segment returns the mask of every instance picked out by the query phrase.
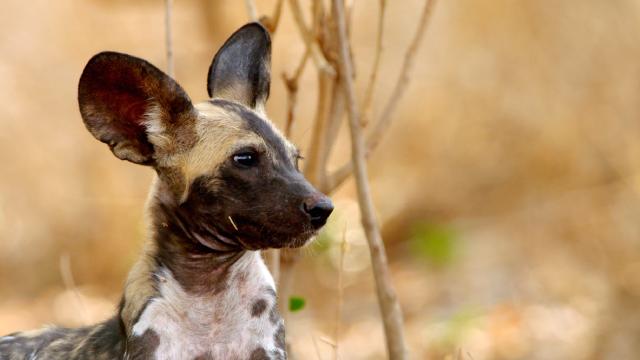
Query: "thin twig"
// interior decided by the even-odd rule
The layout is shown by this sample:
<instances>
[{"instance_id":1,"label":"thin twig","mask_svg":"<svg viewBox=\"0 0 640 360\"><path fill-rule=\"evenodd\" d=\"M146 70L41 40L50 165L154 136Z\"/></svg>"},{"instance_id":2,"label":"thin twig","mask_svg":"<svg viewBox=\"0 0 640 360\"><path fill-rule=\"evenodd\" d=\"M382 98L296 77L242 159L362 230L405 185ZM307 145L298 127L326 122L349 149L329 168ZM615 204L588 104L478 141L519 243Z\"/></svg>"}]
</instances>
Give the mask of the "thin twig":
<instances>
[{"instance_id":1,"label":"thin twig","mask_svg":"<svg viewBox=\"0 0 640 360\"><path fill-rule=\"evenodd\" d=\"M351 33L351 29L353 21L353 10L355 6L355 0L345 0L345 17L347 29L347 34L350 35Z\"/></svg>"},{"instance_id":2,"label":"thin twig","mask_svg":"<svg viewBox=\"0 0 640 360\"><path fill-rule=\"evenodd\" d=\"M366 127L371 110L371 103L373 98L373 94L377 81L381 56L383 50L382 45L384 30L384 20L386 9L386 0L380 0L379 2L380 10L379 8L378 18L376 42L375 52L373 65L370 76L368 85L366 89L365 96L362 107L362 125Z\"/></svg>"},{"instance_id":3,"label":"thin twig","mask_svg":"<svg viewBox=\"0 0 640 360\"><path fill-rule=\"evenodd\" d=\"M334 191L338 187L352 174L353 170L353 165L351 161L347 161L347 162L327 176L325 184L326 188L322 191L330 192ZM364 154L368 159L368 154Z\"/></svg>"},{"instance_id":4,"label":"thin twig","mask_svg":"<svg viewBox=\"0 0 640 360\"><path fill-rule=\"evenodd\" d=\"M429 22L430 16L437 1L435 0L426 0L419 22L418 26L411 43L406 52L404 58L404 62L392 93L373 129L367 136L365 157L368 158L372 152L376 149L393 118L394 113L400 100L404 94L410 79L409 75L413 67L414 61L424 34ZM331 174L327 176L326 181L327 191L332 191L343 183L353 173L353 166L352 162L347 162L340 167Z\"/></svg>"},{"instance_id":5,"label":"thin twig","mask_svg":"<svg viewBox=\"0 0 640 360\"><path fill-rule=\"evenodd\" d=\"M306 49L293 75L289 78L284 72L282 75L285 85L287 92L287 102L288 106L286 122L285 129L285 136L289 137L291 133L291 130L295 116L295 107L297 100L298 85L299 79L307 63L310 54L309 49Z\"/></svg>"},{"instance_id":6,"label":"thin twig","mask_svg":"<svg viewBox=\"0 0 640 360\"><path fill-rule=\"evenodd\" d=\"M60 264L59 262L61 276L65 287L67 291L71 291L74 295L79 314L80 314L83 325L88 325L91 320L89 317L87 309L83 300L76 286L73 275L71 267L70 257L68 253L63 253L60 257Z\"/></svg>"},{"instance_id":7,"label":"thin twig","mask_svg":"<svg viewBox=\"0 0 640 360\"><path fill-rule=\"evenodd\" d=\"M332 94L325 134L324 139L324 145L323 150L325 155L321 157L322 162L321 167L324 173L322 186L326 188L327 168L327 164L337 139L344 115L345 109L345 102L344 91L340 77L337 77L333 84L334 89Z\"/></svg>"},{"instance_id":8,"label":"thin twig","mask_svg":"<svg viewBox=\"0 0 640 360\"><path fill-rule=\"evenodd\" d=\"M258 11L254 1L252 0L245 0L245 4L250 21L258 21Z\"/></svg>"},{"instance_id":9,"label":"thin twig","mask_svg":"<svg viewBox=\"0 0 640 360\"><path fill-rule=\"evenodd\" d=\"M287 77L285 73L282 74L284 80L287 91L287 113L285 127L285 136L290 138L293 123L295 115L295 109L297 101L298 84Z\"/></svg>"},{"instance_id":10,"label":"thin twig","mask_svg":"<svg viewBox=\"0 0 640 360\"><path fill-rule=\"evenodd\" d=\"M324 18L325 14L324 7L324 0L313 0L312 5L312 28L315 33L318 34L323 23Z\"/></svg>"},{"instance_id":11,"label":"thin twig","mask_svg":"<svg viewBox=\"0 0 640 360\"><path fill-rule=\"evenodd\" d=\"M310 49L312 59L318 68L323 72L331 76L335 76L335 70L326 59L318 43L314 38L313 34L305 24L304 17L298 0L289 0L290 7L297 27L304 41L307 48Z\"/></svg>"},{"instance_id":12,"label":"thin twig","mask_svg":"<svg viewBox=\"0 0 640 360\"><path fill-rule=\"evenodd\" d=\"M324 152L323 150L325 145L324 136L326 128L327 115L330 107L329 96L331 96L333 87L332 84L332 78L321 72L318 72L318 97L316 105L316 111L313 126L313 130L305 162L304 175L317 187L322 189L326 174L322 168Z\"/></svg>"},{"instance_id":13,"label":"thin twig","mask_svg":"<svg viewBox=\"0 0 640 360\"><path fill-rule=\"evenodd\" d=\"M165 42L166 52L167 70L167 74L172 77L174 76L174 65L173 48L172 25L172 0L165 0Z\"/></svg>"},{"instance_id":14,"label":"thin twig","mask_svg":"<svg viewBox=\"0 0 640 360\"><path fill-rule=\"evenodd\" d=\"M334 339L335 339L334 360L339 360L339 343L341 335L341 324L343 307L344 287L343 283L344 265L344 260L347 249L346 231L347 227L345 223L345 225L342 236L342 240L340 246L340 255L338 273L338 302L336 312L336 319Z\"/></svg>"},{"instance_id":15,"label":"thin twig","mask_svg":"<svg viewBox=\"0 0 640 360\"><path fill-rule=\"evenodd\" d=\"M416 54L417 54L430 18L437 0L426 0L415 34L405 54L402 68L393 90L385 106L381 115L367 139L367 152L373 151L377 146L387 129L393 117L395 111L410 82L410 74L413 68L415 61Z\"/></svg>"},{"instance_id":16,"label":"thin twig","mask_svg":"<svg viewBox=\"0 0 640 360\"><path fill-rule=\"evenodd\" d=\"M322 360L322 358L319 347L318 346L315 336L311 336L312 340L316 353L318 360Z\"/></svg>"},{"instance_id":17,"label":"thin twig","mask_svg":"<svg viewBox=\"0 0 640 360\"><path fill-rule=\"evenodd\" d=\"M347 24L352 18L353 10L355 6L355 0L345 0L344 2L345 12L345 16Z\"/></svg>"},{"instance_id":18,"label":"thin twig","mask_svg":"<svg viewBox=\"0 0 640 360\"><path fill-rule=\"evenodd\" d=\"M268 29L271 34L275 33L279 24L280 19L282 11L284 0L278 0L274 8L273 12L271 16L263 16L260 20L263 25Z\"/></svg>"},{"instance_id":19,"label":"thin twig","mask_svg":"<svg viewBox=\"0 0 640 360\"><path fill-rule=\"evenodd\" d=\"M362 222L370 251L373 273L376 284L377 295L383 322L389 359L394 360L407 359L407 354L404 336L402 314L390 276L383 242L380 233L370 192L367 176L367 166L365 156L365 145L359 121L359 111L352 76L353 70L350 58L344 9L342 0L333 0L334 17L338 25L339 57L340 72L343 76L345 93L347 99L352 151L352 161L355 167L355 175Z\"/></svg>"},{"instance_id":20,"label":"thin twig","mask_svg":"<svg viewBox=\"0 0 640 360\"><path fill-rule=\"evenodd\" d=\"M333 348L335 348L336 344L330 339L326 337L321 336L320 338L319 336L319 340L328 345L332 347Z\"/></svg>"}]
</instances>

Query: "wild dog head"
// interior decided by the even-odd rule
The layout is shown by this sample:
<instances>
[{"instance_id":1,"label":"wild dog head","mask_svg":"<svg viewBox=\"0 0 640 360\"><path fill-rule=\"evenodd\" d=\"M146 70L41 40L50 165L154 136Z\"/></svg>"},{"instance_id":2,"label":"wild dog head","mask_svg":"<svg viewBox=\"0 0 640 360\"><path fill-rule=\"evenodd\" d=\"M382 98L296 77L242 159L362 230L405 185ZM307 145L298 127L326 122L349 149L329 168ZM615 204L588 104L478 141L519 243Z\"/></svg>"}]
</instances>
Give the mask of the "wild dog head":
<instances>
[{"instance_id":1,"label":"wild dog head","mask_svg":"<svg viewBox=\"0 0 640 360\"><path fill-rule=\"evenodd\" d=\"M233 34L216 54L210 67L207 81L210 100L194 106L183 89L174 80L146 61L122 53L106 52L95 55L87 64L80 79L78 95L81 115L88 130L99 140L107 144L117 158L153 167L158 175L162 206L170 208L217 237L245 249L258 249L302 246L325 223L333 208L330 199L316 190L303 176L298 168L299 152L273 125L265 116L265 103L269 95L271 42L268 32L259 24L251 23L246 25Z\"/></svg>"}]
</instances>

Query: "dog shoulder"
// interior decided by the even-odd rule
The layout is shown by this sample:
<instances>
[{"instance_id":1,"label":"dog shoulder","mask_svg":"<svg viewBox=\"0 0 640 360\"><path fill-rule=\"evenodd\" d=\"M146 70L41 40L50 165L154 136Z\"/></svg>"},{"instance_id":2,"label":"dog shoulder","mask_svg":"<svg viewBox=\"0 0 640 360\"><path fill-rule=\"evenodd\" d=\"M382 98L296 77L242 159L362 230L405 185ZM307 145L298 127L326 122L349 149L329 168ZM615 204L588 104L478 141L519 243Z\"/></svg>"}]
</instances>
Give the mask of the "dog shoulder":
<instances>
[{"instance_id":1,"label":"dog shoulder","mask_svg":"<svg viewBox=\"0 0 640 360\"><path fill-rule=\"evenodd\" d=\"M77 359L120 359L123 352L123 344L120 327L118 320L114 318L94 326L78 328L46 327L42 329L15 333L0 337L0 360L11 360L36 359L40 360Z\"/></svg>"}]
</instances>

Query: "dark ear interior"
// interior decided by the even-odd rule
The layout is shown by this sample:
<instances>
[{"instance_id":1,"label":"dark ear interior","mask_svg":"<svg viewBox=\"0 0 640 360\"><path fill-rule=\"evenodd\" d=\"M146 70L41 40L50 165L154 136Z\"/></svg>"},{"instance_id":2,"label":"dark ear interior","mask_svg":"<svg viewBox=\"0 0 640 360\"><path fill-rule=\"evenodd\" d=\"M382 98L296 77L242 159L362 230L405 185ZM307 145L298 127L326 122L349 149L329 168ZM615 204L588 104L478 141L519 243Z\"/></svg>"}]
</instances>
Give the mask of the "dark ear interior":
<instances>
[{"instance_id":1,"label":"dark ear interior","mask_svg":"<svg viewBox=\"0 0 640 360\"><path fill-rule=\"evenodd\" d=\"M160 121L166 124L178 121L185 115L193 112L193 107L189 98L181 87L172 79L154 66L144 60L129 55L113 52L104 52L96 55L88 62L80 78L78 96L81 115L88 130L99 140L109 145L112 151L118 158L141 164L154 165L154 148L147 138L148 114L153 113L154 121Z\"/></svg>"},{"instance_id":2,"label":"dark ear interior","mask_svg":"<svg viewBox=\"0 0 640 360\"><path fill-rule=\"evenodd\" d=\"M209 70L208 79L208 93L211 98L221 98L238 102L252 108L264 106L269 94L270 82L270 67L271 45L270 35L266 29L258 23L249 23L240 28L228 39L215 56Z\"/></svg>"}]
</instances>

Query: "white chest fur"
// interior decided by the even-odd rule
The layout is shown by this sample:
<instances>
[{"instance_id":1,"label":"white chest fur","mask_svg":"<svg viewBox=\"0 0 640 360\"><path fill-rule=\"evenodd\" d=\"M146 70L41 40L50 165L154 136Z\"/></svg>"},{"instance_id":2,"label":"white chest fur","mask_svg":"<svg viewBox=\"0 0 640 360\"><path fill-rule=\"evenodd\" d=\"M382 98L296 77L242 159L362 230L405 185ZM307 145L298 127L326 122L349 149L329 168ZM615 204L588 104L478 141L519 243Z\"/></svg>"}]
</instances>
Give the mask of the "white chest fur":
<instances>
[{"instance_id":1,"label":"white chest fur","mask_svg":"<svg viewBox=\"0 0 640 360\"><path fill-rule=\"evenodd\" d=\"M274 282L258 252L247 252L230 268L225 289L215 294L195 295L187 293L165 268L160 274L159 289L160 296L150 301L133 327L132 336L141 336L150 329L160 341L154 353L156 360L168 359L172 360L202 358L225 359L249 359L258 354L267 354L267 358L284 359L284 353L278 344L278 332L283 330L282 320L275 314L276 303Z\"/></svg>"}]
</instances>

